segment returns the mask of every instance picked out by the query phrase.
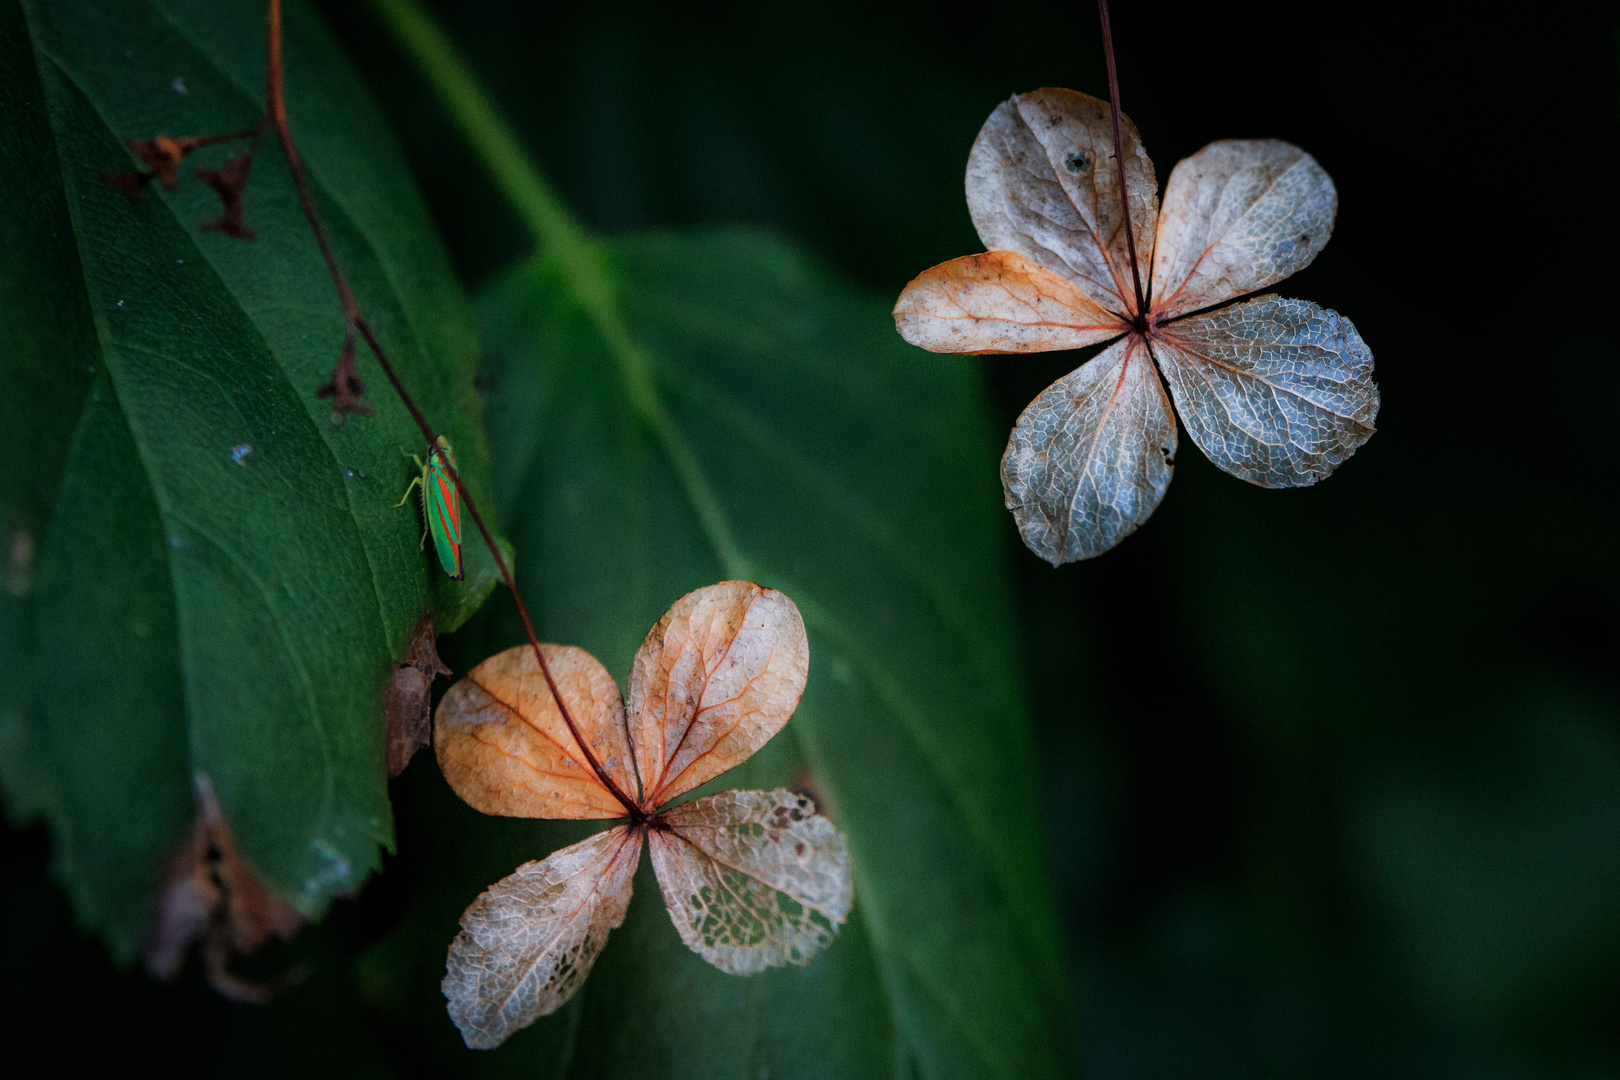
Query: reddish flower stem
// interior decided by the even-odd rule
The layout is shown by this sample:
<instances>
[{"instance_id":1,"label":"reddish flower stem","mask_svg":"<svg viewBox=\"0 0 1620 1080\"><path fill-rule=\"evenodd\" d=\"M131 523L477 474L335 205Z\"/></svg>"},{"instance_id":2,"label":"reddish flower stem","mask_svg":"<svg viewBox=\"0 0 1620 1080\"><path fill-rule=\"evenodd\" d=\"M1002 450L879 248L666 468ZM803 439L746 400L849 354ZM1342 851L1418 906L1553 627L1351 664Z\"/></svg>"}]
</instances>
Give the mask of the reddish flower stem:
<instances>
[{"instance_id":1,"label":"reddish flower stem","mask_svg":"<svg viewBox=\"0 0 1620 1080\"><path fill-rule=\"evenodd\" d=\"M1134 231L1127 194L1119 87L1112 40L1108 0L1098 0L1098 6L1110 94L1114 149L1117 168L1123 225L1125 229L1135 296L1136 309L1133 313L1139 322L1146 316L1146 302L1141 279L1134 237Z\"/></svg>"},{"instance_id":2,"label":"reddish flower stem","mask_svg":"<svg viewBox=\"0 0 1620 1080\"><path fill-rule=\"evenodd\" d=\"M283 83L281 0L270 0L267 57L267 116L280 141L302 208L333 279L349 325L363 337L383 371L430 447L437 445L437 435L399 377L364 315L338 264L315 205L287 120ZM541 672L565 722L583 756L602 785L622 805L634 823L640 823L645 816L635 800L624 792L596 757L579 728L555 681L513 576L479 510L453 465L446 458L443 463L487 546L514 601Z\"/></svg>"}]
</instances>

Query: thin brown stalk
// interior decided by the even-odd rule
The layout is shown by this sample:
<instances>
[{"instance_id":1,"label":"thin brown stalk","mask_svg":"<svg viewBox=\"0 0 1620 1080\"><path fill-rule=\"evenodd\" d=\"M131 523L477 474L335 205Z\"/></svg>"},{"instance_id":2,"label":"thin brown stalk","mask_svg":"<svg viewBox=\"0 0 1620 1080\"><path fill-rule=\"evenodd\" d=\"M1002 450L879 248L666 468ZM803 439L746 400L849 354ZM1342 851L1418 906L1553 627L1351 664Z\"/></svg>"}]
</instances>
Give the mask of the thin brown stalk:
<instances>
[{"instance_id":1,"label":"thin brown stalk","mask_svg":"<svg viewBox=\"0 0 1620 1080\"><path fill-rule=\"evenodd\" d=\"M1139 322L1146 316L1146 307L1134 237L1134 231L1127 194L1119 88L1112 39L1108 0L1098 0L1098 5L1105 56L1110 95L1115 160L1117 167L1123 226L1125 230L1136 305L1134 314Z\"/></svg>"},{"instance_id":2,"label":"thin brown stalk","mask_svg":"<svg viewBox=\"0 0 1620 1080\"><path fill-rule=\"evenodd\" d=\"M344 308L347 321L363 337L391 385L411 415L430 448L437 445L437 435L399 377L363 313L338 264L317 211L288 122L284 98L281 38L281 0L269 0L269 22L267 56L267 115L280 140L303 212L314 234ZM443 459L462 503L467 507L514 600L539 668L568 728L585 759L603 786L619 801L633 821L640 823L644 816L635 800L623 791L598 760L582 734L557 685L512 574L470 492L451 463Z\"/></svg>"}]
</instances>

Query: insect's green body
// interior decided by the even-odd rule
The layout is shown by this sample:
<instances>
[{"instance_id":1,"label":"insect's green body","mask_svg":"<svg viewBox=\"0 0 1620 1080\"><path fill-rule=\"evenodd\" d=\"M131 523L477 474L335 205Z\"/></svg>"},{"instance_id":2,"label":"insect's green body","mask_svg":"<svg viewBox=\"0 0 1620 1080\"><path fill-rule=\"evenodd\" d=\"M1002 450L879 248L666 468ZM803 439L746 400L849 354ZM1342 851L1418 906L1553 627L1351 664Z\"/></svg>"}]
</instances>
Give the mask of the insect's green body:
<instances>
[{"instance_id":1,"label":"insect's green body","mask_svg":"<svg viewBox=\"0 0 1620 1080\"><path fill-rule=\"evenodd\" d=\"M411 455L422 473L413 480L397 506L404 505L413 489L420 485L422 490L422 503L427 533L432 536L441 566L450 577L458 581L464 578L459 511L459 497L449 470L456 464L447 437L439 435L436 446L431 449L425 463L416 455Z\"/></svg>"}]
</instances>

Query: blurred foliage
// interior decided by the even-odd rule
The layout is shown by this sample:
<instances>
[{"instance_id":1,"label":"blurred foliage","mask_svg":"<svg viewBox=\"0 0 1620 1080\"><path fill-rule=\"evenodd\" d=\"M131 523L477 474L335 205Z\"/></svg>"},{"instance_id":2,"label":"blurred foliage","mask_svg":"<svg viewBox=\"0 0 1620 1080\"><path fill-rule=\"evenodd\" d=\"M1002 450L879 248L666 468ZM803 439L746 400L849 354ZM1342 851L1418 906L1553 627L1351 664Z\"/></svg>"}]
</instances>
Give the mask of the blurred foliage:
<instances>
[{"instance_id":1,"label":"blurred foliage","mask_svg":"<svg viewBox=\"0 0 1620 1080\"><path fill-rule=\"evenodd\" d=\"M1615 13L1540 8L1511 23L1473 16L1417 21L1408 9L1264 3L1175 10L1120 5L1115 26L1124 104L1163 168L1217 137L1274 136L1297 142L1324 163L1342 197L1334 240L1289 290L1351 315L1375 353L1384 403L1378 435L1327 483L1302 492L1260 492L1183 454L1172 497L1145 528L1103 559L1053 571L1023 550L1005 517L1002 546L1014 572L1049 860L1057 881L1086 1066L1093 1077L1367 1076L1582 1077L1620 1074L1620 676L1620 607L1602 407L1620 358L1600 314L1617 276ZM527 7L486 2L445 3L440 14L573 207L604 232L740 221L773 226L807 243L843 275L890 297L917 271L975 246L960 188L967 148L987 112L1010 93L1052 83L1100 93L1100 48L1090 7L1033 3L968 23L879 5ZM423 1071L385 1011L357 1011L356 985L378 1002L393 984L369 977L421 880L410 853L450 827L438 777L420 762L396 786L402 854L363 895L265 966L315 959L310 982L264 1013L213 1002L195 979L163 989L110 969L96 945L72 937L62 894L44 883L46 840L38 830L13 835L3 893L10 951L33 977L4 991L7 1024L59 1031L62 995L117 1027L117 1049L211 1066L254 1048L242 1067ZM332 2L324 10L392 121L464 281L480 285L530 252L526 235L421 84L363 11ZM984 359L998 430L1077 358ZM531 849L479 853L499 875Z\"/></svg>"}]
</instances>

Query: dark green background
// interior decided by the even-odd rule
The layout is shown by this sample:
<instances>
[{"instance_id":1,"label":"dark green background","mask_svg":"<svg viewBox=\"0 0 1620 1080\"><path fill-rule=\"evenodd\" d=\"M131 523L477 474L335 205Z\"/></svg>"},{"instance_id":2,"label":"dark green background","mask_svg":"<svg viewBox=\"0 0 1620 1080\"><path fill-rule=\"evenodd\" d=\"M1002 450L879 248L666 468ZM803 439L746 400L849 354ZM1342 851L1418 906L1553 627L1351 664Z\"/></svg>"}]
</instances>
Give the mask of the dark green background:
<instances>
[{"instance_id":1,"label":"dark green background","mask_svg":"<svg viewBox=\"0 0 1620 1080\"><path fill-rule=\"evenodd\" d=\"M1121 5L1115 25L1124 102L1161 174L1213 138L1269 135L1295 141L1320 159L1341 192L1337 231L1316 264L1280 288L1349 315L1374 351L1384 400L1377 435L1334 478L1306 492L1260 492L1185 452L1165 503L1143 530L1103 559L1053 571L1021 548L1008 518L1004 546L1018 585L1027 684L1040 746L1028 778L1039 790L1077 995L1084 1060L1092 1076L1620 1076L1620 690L1609 429L1616 378L1617 17L1540 7L1496 23L1472 9L1217 3L1189 12ZM1094 11L1087 5L999 5L973 15L867 4L703 8L608 4L576 9L458 2L439 12L573 209L604 234L737 220L781 229L852 280L889 297L927 265L977 249L960 190L968 144L998 100L1041 85L1104 89ZM100 945L75 935L62 893L45 876L50 844L42 828L7 835L0 905L11 969L0 1004L9 1047L172 1058L202 1069L415 1072L383 1027L356 1026L342 962L395 928L411 894L413 818L400 811L400 858L291 951L315 961L315 976L269 1011L247 1011L213 1000L195 979L162 989L111 968ZM465 283L474 289L530 250L527 235L377 26L351 4L325 8L397 128ZM997 421L1003 426L1076 355L983 360ZM421 762L400 783L425 783Z\"/></svg>"}]
</instances>

